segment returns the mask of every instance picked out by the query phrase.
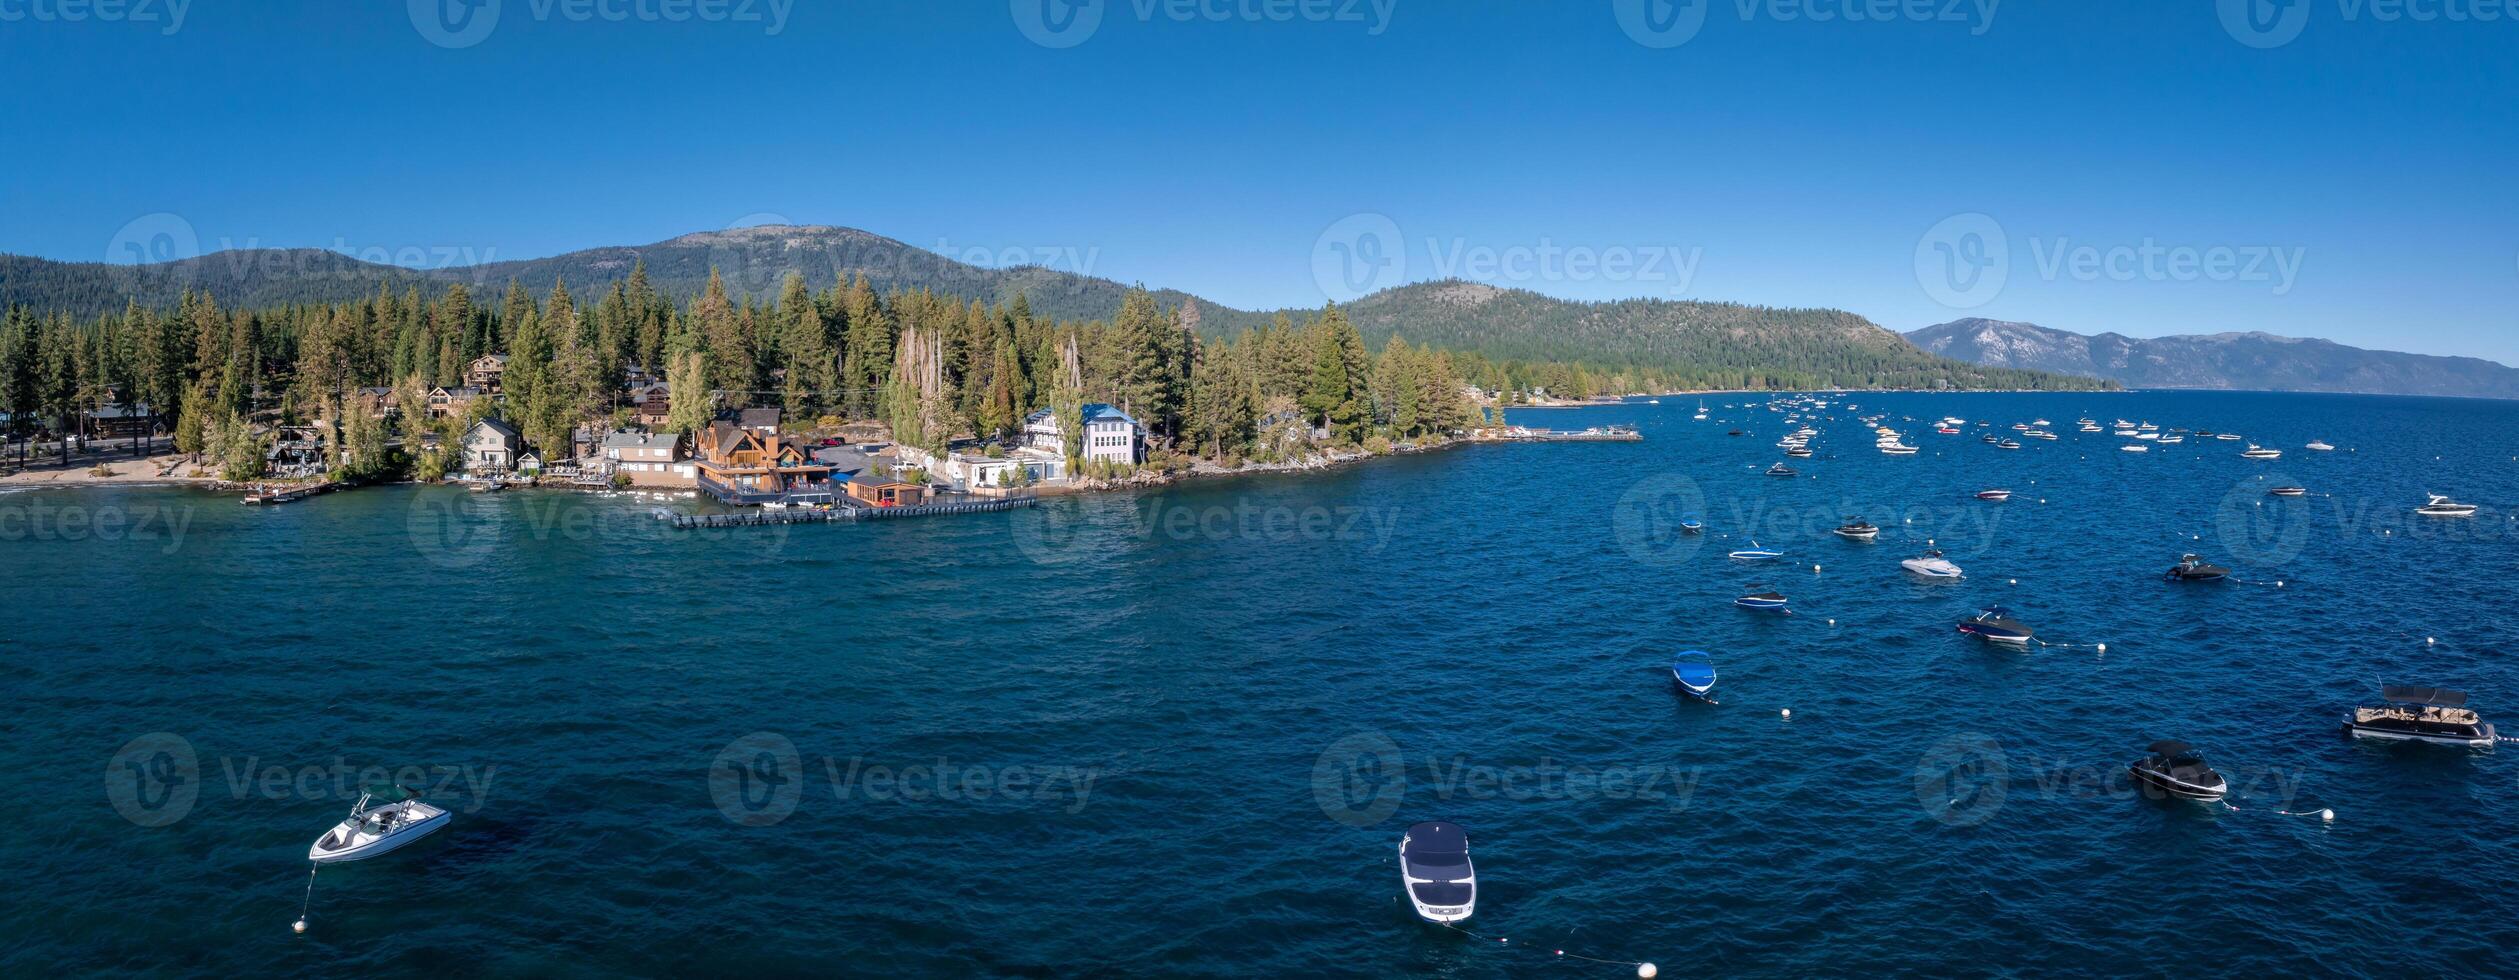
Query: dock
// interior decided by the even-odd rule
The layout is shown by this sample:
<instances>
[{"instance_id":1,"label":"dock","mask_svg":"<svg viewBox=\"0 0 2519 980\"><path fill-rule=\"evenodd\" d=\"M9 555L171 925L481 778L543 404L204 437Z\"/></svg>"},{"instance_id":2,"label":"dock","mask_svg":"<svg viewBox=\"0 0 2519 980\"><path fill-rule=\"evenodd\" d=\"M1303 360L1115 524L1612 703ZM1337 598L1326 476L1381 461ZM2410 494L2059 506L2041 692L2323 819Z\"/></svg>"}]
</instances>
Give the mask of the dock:
<instances>
[{"instance_id":1,"label":"dock","mask_svg":"<svg viewBox=\"0 0 2519 980\"><path fill-rule=\"evenodd\" d=\"M828 509L760 510L742 513L702 514L677 514L659 509L657 516L679 530L854 522L867 520L1004 511L1034 506L1039 501L1036 496L1027 495L993 500L963 501L890 507L844 506Z\"/></svg>"},{"instance_id":2,"label":"dock","mask_svg":"<svg viewBox=\"0 0 2519 980\"><path fill-rule=\"evenodd\" d=\"M241 502L246 505L257 506L269 506L295 502L346 488L346 484L328 481L323 483L297 486L254 488L249 487Z\"/></svg>"}]
</instances>

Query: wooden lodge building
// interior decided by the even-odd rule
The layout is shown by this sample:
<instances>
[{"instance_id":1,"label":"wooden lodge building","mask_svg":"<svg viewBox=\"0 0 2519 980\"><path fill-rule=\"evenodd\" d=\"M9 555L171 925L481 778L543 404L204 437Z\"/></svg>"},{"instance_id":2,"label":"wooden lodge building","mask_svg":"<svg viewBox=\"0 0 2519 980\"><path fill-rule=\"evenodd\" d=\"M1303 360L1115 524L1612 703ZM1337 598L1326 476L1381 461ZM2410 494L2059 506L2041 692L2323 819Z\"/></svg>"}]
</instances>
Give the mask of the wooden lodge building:
<instances>
[{"instance_id":1,"label":"wooden lodge building","mask_svg":"<svg viewBox=\"0 0 2519 980\"><path fill-rule=\"evenodd\" d=\"M752 409L741 416L724 416L698 431L694 446L698 488L731 505L754 505L770 503L827 503L835 499L831 465L816 460L800 438L779 433L775 412L762 416Z\"/></svg>"}]
</instances>

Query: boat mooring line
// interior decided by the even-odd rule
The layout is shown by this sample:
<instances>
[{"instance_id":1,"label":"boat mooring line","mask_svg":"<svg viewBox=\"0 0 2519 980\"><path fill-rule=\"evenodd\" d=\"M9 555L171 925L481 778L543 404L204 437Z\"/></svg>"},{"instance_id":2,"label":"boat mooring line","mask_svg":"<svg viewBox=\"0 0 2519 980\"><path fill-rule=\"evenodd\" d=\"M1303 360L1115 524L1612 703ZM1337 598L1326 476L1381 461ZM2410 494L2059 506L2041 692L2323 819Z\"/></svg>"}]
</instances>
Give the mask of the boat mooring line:
<instances>
[{"instance_id":1,"label":"boat mooring line","mask_svg":"<svg viewBox=\"0 0 2519 980\"><path fill-rule=\"evenodd\" d=\"M1635 967L1638 977L1648 979L1656 976L1658 969L1653 963L1640 961L1628 961L1596 957L1570 952L1564 949L1552 948L1551 952L1557 957L1597 963ZM1448 922L1433 923L1485 942L1491 941L1501 946L1510 946L1510 940L1505 937L1489 937Z\"/></svg>"},{"instance_id":2,"label":"boat mooring line","mask_svg":"<svg viewBox=\"0 0 2519 980\"><path fill-rule=\"evenodd\" d=\"M311 906L311 892L317 872L320 870L321 864L310 862L309 878L305 890L305 894L301 909L301 916L293 925L293 931L301 934L306 931L308 910Z\"/></svg>"}]
</instances>

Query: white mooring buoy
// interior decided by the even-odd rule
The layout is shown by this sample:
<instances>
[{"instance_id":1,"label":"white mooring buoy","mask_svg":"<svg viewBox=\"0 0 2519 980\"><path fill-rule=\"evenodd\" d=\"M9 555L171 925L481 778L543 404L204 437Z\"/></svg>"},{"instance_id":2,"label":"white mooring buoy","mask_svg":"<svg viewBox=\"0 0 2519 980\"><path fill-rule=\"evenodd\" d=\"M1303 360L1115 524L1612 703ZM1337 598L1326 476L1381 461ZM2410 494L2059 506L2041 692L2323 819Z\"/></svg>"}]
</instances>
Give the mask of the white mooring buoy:
<instances>
[{"instance_id":1,"label":"white mooring buoy","mask_svg":"<svg viewBox=\"0 0 2519 980\"><path fill-rule=\"evenodd\" d=\"M303 918L293 923L293 931L298 934L303 934L307 928L307 923Z\"/></svg>"}]
</instances>

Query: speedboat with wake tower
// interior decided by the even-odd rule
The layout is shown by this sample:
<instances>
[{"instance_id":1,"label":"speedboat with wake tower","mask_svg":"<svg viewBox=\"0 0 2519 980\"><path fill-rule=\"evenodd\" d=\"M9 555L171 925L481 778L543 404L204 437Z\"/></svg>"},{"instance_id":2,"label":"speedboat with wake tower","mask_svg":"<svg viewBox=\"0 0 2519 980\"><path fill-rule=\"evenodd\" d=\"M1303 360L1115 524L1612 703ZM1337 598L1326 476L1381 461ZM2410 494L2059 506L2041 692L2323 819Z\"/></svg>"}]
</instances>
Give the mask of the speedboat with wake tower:
<instances>
[{"instance_id":1,"label":"speedboat with wake tower","mask_svg":"<svg viewBox=\"0 0 2519 980\"><path fill-rule=\"evenodd\" d=\"M403 788L406 798L402 801L370 807L375 792L364 790L347 817L310 847L309 860L317 864L336 863L360 860L393 851L443 828L452 819L447 811L420 801L415 793Z\"/></svg>"},{"instance_id":2,"label":"speedboat with wake tower","mask_svg":"<svg viewBox=\"0 0 2519 980\"><path fill-rule=\"evenodd\" d=\"M1399 861L1405 889L1417 914L1428 922L1443 924L1466 920L1473 914L1476 890L1474 870L1467 851L1466 831L1456 823L1432 821L1411 825L1399 846Z\"/></svg>"},{"instance_id":3,"label":"speedboat with wake tower","mask_svg":"<svg viewBox=\"0 0 2519 980\"><path fill-rule=\"evenodd\" d=\"M1901 561L1902 568L1908 572L1925 578L1938 579L1959 579L1964 577L1960 567L1949 561L1939 549L1931 549L1916 557Z\"/></svg>"},{"instance_id":4,"label":"speedboat with wake tower","mask_svg":"<svg viewBox=\"0 0 2519 980\"><path fill-rule=\"evenodd\" d=\"M2204 562L2200 557L2194 554L2187 554L2164 573L2164 579L2171 581L2200 582L2220 581L2232 574L2229 568Z\"/></svg>"},{"instance_id":5,"label":"speedboat with wake tower","mask_svg":"<svg viewBox=\"0 0 2519 980\"><path fill-rule=\"evenodd\" d=\"M2160 739L2148 747L2148 756L2131 764L2128 771L2136 783L2148 796L2214 801L2223 799L2227 792L2227 780L2205 763L2201 751L2181 741Z\"/></svg>"},{"instance_id":6,"label":"speedboat with wake tower","mask_svg":"<svg viewBox=\"0 0 2519 980\"><path fill-rule=\"evenodd\" d=\"M2016 620L2007 608L1991 605L1960 621L1956 626L1959 632L2001 645L2025 647L2033 638L2032 628Z\"/></svg>"}]
</instances>

